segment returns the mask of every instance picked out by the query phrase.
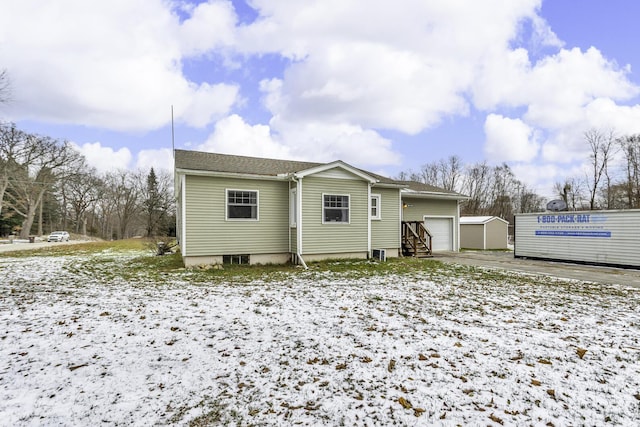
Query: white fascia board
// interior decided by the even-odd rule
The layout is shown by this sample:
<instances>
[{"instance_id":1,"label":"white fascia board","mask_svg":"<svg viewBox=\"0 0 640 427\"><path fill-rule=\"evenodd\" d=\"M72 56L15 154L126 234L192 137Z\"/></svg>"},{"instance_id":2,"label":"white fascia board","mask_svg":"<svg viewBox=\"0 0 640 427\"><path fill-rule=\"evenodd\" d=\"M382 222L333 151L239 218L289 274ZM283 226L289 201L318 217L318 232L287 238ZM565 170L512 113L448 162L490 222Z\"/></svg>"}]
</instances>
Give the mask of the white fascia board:
<instances>
[{"instance_id":1,"label":"white fascia board","mask_svg":"<svg viewBox=\"0 0 640 427\"><path fill-rule=\"evenodd\" d=\"M472 216L468 217L460 217L460 223L464 225L485 225L494 220L498 220L506 224L509 224L509 222L499 217L495 216L481 216L477 217Z\"/></svg>"},{"instance_id":2,"label":"white fascia board","mask_svg":"<svg viewBox=\"0 0 640 427\"><path fill-rule=\"evenodd\" d=\"M510 222L502 218L498 217L493 217L493 219L496 219L501 221L508 225L509 223ZM489 222L491 221L487 221L487 223Z\"/></svg>"},{"instance_id":3,"label":"white fascia board","mask_svg":"<svg viewBox=\"0 0 640 427\"><path fill-rule=\"evenodd\" d=\"M401 190L402 197L413 198L425 198L434 199L457 200L467 200L471 197L462 195L445 193L433 192L408 190L404 189L405 190Z\"/></svg>"},{"instance_id":4,"label":"white fascia board","mask_svg":"<svg viewBox=\"0 0 640 427\"><path fill-rule=\"evenodd\" d=\"M403 189L407 187L404 185L399 184L385 183L378 182L373 185L374 190L376 188L382 188L399 189Z\"/></svg>"},{"instance_id":5,"label":"white fascia board","mask_svg":"<svg viewBox=\"0 0 640 427\"><path fill-rule=\"evenodd\" d=\"M494 217L490 216L463 216L461 217L460 218L460 223L464 225L481 225L486 224L491 221Z\"/></svg>"},{"instance_id":6,"label":"white fascia board","mask_svg":"<svg viewBox=\"0 0 640 427\"><path fill-rule=\"evenodd\" d=\"M377 179L365 173L360 170L349 165L341 161L334 161L334 162L322 165L305 170L294 173L297 178L303 178L307 176L326 171L337 167L347 171L355 175L372 184L376 184L378 181Z\"/></svg>"},{"instance_id":7,"label":"white fascia board","mask_svg":"<svg viewBox=\"0 0 640 427\"><path fill-rule=\"evenodd\" d=\"M247 179L262 180L285 181L289 180L289 175L263 175L240 173L221 172L211 171L196 170L186 169L177 169L176 173L187 175L196 176L206 176L211 177L230 178Z\"/></svg>"}]
</instances>

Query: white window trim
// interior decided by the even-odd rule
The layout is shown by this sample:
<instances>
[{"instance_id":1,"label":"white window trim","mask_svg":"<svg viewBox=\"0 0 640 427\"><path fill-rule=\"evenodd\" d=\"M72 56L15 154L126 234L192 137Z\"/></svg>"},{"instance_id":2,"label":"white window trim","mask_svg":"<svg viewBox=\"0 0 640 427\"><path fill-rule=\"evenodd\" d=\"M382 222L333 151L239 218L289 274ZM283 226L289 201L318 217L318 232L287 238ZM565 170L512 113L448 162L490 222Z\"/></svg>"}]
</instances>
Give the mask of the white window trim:
<instances>
[{"instance_id":1,"label":"white window trim","mask_svg":"<svg viewBox=\"0 0 640 427\"><path fill-rule=\"evenodd\" d=\"M225 190L225 198L224 202L225 206L225 220L234 222L238 221L239 222L255 222L259 221L259 214L260 208L259 210L260 201L259 190L253 189L243 189L229 188ZM229 191L244 192L256 192L256 218L229 218L228 213L228 209L229 205L228 201Z\"/></svg>"},{"instance_id":2,"label":"white window trim","mask_svg":"<svg viewBox=\"0 0 640 427\"><path fill-rule=\"evenodd\" d=\"M351 201L350 194L328 193L322 193L321 205L322 209L322 224L333 225L349 225L351 221ZM346 222L329 221L325 221L325 209L324 200L325 196L338 196L347 197L348 203L349 204L348 211L348 221Z\"/></svg>"},{"instance_id":3,"label":"white window trim","mask_svg":"<svg viewBox=\"0 0 640 427\"><path fill-rule=\"evenodd\" d=\"M297 211L298 207L297 202L297 188L291 188L289 194L289 224L290 228L297 228Z\"/></svg>"},{"instance_id":4,"label":"white window trim","mask_svg":"<svg viewBox=\"0 0 640 427\"><path fill-rule=\"evenodd\" d=\"M371 200L375 199L377 200L376 209L377 215L375 216L371 215L372 204L370 202L370 211L371 219L374 220L380 220L382 219L381 214L381 195L379 194L371 194L370 199Z\"/></svg>"}]
</instances>

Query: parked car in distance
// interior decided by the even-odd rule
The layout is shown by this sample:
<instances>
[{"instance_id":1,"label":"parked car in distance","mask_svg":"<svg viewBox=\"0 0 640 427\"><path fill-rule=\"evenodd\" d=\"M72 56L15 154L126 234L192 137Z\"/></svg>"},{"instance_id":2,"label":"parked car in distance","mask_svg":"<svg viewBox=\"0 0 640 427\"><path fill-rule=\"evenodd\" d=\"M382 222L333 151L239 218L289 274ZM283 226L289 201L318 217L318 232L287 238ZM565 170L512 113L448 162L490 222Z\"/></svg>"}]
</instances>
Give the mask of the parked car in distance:
<instances>
[{"instance_id":1,"label":"parked car in distance","mask_svg":"<svg viewBox=\"0 0 640 427\"><path fill-rule=\"evenodd\" d=\"M65 231L54 231L48 236L47 241L50 242L58 242L69 241L69 233Z\"/></svg>"}]
</instances>

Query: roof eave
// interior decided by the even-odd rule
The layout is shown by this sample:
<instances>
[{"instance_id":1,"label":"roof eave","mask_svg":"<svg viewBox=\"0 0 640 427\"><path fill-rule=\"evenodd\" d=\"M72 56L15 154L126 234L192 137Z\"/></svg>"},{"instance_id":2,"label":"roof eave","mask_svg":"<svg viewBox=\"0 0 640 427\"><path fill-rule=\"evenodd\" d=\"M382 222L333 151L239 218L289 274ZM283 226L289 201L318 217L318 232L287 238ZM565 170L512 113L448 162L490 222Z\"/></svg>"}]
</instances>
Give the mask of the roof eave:
<instances>
[{"instance_id":1,"label":"roof eave","mask_svg":"<svg viewBox=\"0 0 640 427\"><path fill-rule=\"evenodd\" d=\"M262 180L269 180L284 181L289 180L289 175L265 175L242 173L212 171L191 169L179 168L175 169L176 174L180 174L198 176L218 177L225 178L251 179Z\"/></svg>"},{"instance_id":2,"label":"roof eave","mask_svg":"<svg viewBox=\"0 0 640 427\"><path fill-rule=\"evenodd\" d=\"M398 184L390 183L384 183L379 181L375 183L374 187L384 188L401 189L399 190L406 188L406 187L407 186Z\"/></svg>"},{"instance_id":3,"label":"roof eave","mask_svg":"<svg viewBox=\"0 0 640 427\"><path fill-rule=\"evenodd\" d=\"M378 181L377 179L369 175L362 172L362 171L343 162L344 161L336 161L301 171L296 172L295 175L296 178L303 178L307 176L322 172L338 167L347 171L355 175L372 184L376 184Z\"/></svg>"},{"instance_id":4,"label":"roof eave","mask_svg":"<svg viewBox=\"0 0 640 427\"><path fill-rule=\"evenodd\" d=\"M455 200L469 200L471 197L463 195L452 193L445 193L426 191L405 190L401 191L402 197L428 198L432 199Z\"/></svg>"}]
</instances>

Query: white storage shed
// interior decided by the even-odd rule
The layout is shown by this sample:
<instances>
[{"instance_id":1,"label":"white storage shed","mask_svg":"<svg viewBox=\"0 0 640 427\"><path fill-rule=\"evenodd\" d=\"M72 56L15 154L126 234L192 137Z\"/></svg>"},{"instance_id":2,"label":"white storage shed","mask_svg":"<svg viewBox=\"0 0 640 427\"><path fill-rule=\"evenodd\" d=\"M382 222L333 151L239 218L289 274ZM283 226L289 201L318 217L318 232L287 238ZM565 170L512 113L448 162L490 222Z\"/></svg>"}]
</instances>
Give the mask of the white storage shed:
<instances>
[{"instance_id":1,"label":"white storage shed","mask_svg":"<svg viewBox=\"0 0 640 427\"><path fill-rule=\"evenodd\" d=\"M495 216L464 216L460 218L460 244L461 248L470 249L480 249L484 250L491 249L508 249L508 221Z\"/></svg>"}]
</instances>

